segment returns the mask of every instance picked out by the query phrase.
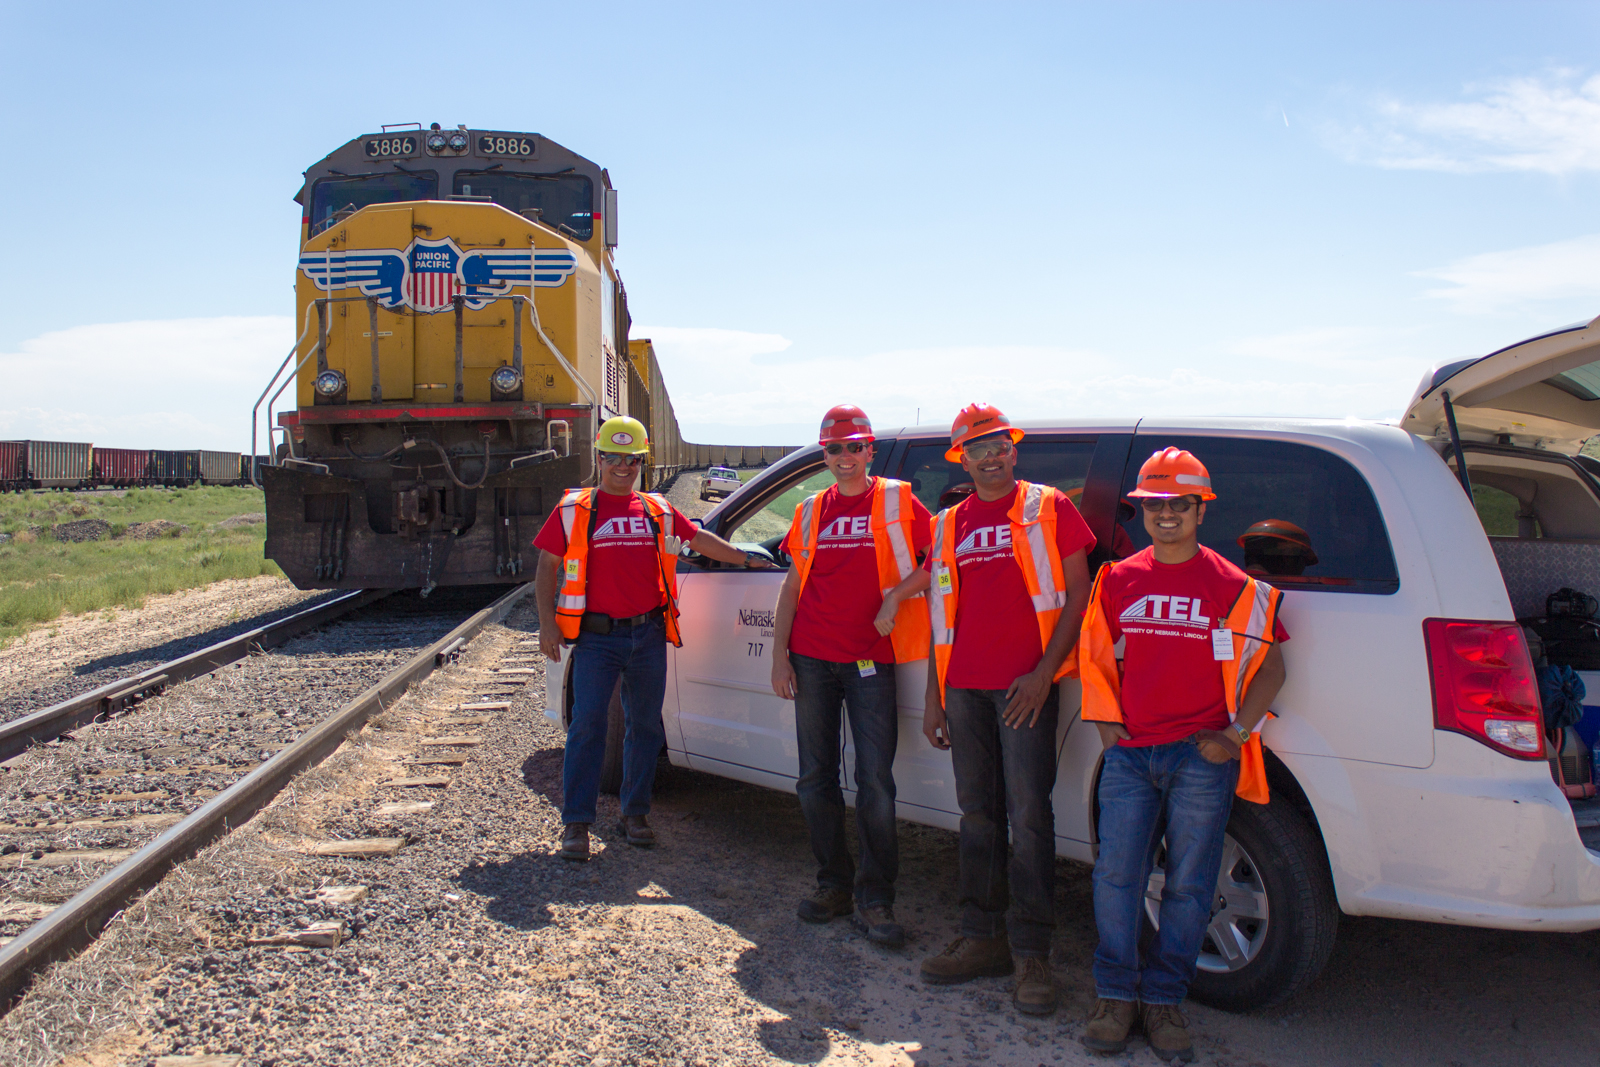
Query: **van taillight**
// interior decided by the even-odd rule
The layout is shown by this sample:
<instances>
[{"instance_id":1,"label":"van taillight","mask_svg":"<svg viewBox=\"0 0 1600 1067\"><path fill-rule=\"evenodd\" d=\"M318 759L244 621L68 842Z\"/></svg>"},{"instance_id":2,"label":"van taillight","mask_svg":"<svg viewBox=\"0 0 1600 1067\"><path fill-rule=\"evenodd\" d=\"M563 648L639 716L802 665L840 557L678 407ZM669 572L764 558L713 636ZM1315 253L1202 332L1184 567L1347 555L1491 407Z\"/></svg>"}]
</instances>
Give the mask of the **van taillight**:
<instances>
[{"instance_id":1,"label":"van taillight","mask_svg":"<svg viewBox=\"0 0 1600 1067\"><path fill-rule=\"evenodd\" d=\"M1515 623L1430 618L1423 623L1434 701L1435 728L1464 734L1510 756L1525 759L1544 759L1541 709L1536 677L1521 627Z\"/></svg>"}]
</instances>

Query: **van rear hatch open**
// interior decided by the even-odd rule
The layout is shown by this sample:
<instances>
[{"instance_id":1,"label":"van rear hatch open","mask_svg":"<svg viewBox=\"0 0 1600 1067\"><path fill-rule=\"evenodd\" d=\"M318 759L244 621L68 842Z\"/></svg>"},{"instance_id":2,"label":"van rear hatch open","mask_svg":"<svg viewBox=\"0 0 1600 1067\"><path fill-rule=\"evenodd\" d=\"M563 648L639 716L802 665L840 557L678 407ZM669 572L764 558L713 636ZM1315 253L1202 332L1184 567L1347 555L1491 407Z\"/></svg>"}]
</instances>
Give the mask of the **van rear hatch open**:
<instances>
[{"instance_id":1,"label":"van rear hatch open","mask_svg":"<svg viewBox=\"0 0 1600 1067\"><path fill-rule=\"evenodd\" d=\"M1600 433L1600 321L1600 317L1544 333L1483 356L1442 364L1423 378L1399 425L1424 438L1448 439L1446 400L1451 404L1462 440L1491 441L1576 455L1586 439Z\"/></svg>"},{"instance_id":2,"label":"van rear hatch open","mask_svg":"<svg viewBox=\"0 0 1600 1067\"><path fill-rule=\"evenodd\" d=\"M1480 357L1443 364L1423 378L1400 423L1403 428L1430 441L1451 467L1459 469L1458 452L1465 460L1474 503L1497 560L1515 618L1540 630L1548 598L1562 589L1574 589L1600 598L1600 462L1579 454L1586 440L1600 434L1600 317L1544 333ZM1582 774L1575 763L1600 739L1600 657L1599 640L1592 647L1576 646L1569 662L1551 650L1549 662L1577 668L1586 683L1585 716L1576 729L1582 744L1570 742L1565 734L1551 737L1567 742L1566 779ZM1569 794L1580 837L1589 849L1600 852L1600 800ZM1452 414L1457 428L1453 437L1449 426Z\"/></svg>"}]
</instances>

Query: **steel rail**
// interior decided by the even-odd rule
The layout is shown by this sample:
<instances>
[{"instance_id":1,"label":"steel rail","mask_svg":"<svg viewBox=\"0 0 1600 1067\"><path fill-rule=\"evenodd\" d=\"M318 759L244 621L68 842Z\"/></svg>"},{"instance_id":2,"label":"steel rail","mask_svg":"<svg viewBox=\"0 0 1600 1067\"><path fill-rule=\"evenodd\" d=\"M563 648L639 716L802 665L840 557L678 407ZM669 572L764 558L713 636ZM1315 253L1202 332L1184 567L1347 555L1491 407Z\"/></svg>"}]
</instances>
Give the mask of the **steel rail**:
<instances>
[{"instance_id":1,"label":"steel rail","mask_svg":"<svg viewBox=\"0 0 1600 1067\"><path fill-rule=\"evenodd\" d=\"M393 589L356 590L269 624L238 635L182 657L129 676L0 725L0 760L10 759L34 745L57 737L73 728L98 719L127 706L130 701L156 693L169 686L212 672L247 655L253 650L264 650L281 644L324 623L391 594Z\"/></svg>"},{"instance_id":2,"label":"steel rail","mask_svg":"<svg viewBox=\"0 0 1600 1067\"><path fill-rule=\"evenodd\" d=\"M242 824L268 804L297 773L320 762L338 748L348 734L360 728L370 716L395 702L410 687L456 656L468 641L487 625L502 620L534 586L522 583L428 646L238 782L169 829L0 949L0 1011L7 1011L17 1002L31 974L51 962L69 957L90 943L132 897L157 883L169 869Z\"/></svg>"}]
</instances>

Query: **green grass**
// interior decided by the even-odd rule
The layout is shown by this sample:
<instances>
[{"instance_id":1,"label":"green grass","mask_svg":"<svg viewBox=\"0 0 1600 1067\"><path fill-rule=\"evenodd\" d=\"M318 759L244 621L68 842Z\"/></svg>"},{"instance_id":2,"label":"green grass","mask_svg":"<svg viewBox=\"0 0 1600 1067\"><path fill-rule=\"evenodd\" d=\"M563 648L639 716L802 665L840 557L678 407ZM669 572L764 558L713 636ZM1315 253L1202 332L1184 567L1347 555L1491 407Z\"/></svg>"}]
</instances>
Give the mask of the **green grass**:
<instances>
[{"instance_id":1,"label":"green grass","mask_svg":"<svg viewBox=\"0 0 1600 1067\"><path fill-rule=\"evenodd\" d=\"M40 492L0 495L0 531L14 535L0 546L0 648L30 629L68 614L142 605L145 596L201 587L218 580L282 573L263 557L265 525L255 524L226 530L216 524L232 517L265 511L260 490L229 487L205 487L185 490L129 490L125 495ZM52 540L50 526L83 519L101 519L111 524L113 538L96 542L64 543ZM189 527L187 531L150 540L136 540L119 536L130 525L162 518Z\"/></svg>"}]
</instances>

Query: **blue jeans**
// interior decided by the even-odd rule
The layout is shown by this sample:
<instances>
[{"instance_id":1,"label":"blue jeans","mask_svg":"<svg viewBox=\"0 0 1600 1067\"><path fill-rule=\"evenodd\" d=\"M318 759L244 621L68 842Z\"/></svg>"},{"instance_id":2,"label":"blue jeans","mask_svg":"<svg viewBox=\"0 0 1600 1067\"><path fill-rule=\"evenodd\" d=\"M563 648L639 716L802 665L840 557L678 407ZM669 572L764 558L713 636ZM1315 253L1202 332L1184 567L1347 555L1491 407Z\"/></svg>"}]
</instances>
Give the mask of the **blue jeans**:
<instances>
[{"instance_id":1,"label":"blue jeans","mask_svg":"<svg viewBox=\"0 0 1600 1067\"><path fill-rule=\"evenodd\" d=\"M893 773L899 731L894 663L875 663L876 673L863 679L856 663L836 663L793 653L790 657L796 677L796 725L800 773L796 790L818 865L817 883L821 887L852 891L860 907L893 905L898 864L896 825L896 789ZM856 820L862 860L858 870L852 861L845 834L845 805L840 783L842 710L847 713L856 751Z\"/></svg>"},{"instance_id":2,"label":"blue jeans","mask_svg":"<svg viewBox=\"0 0 1600 1067\"><path fill-rule=\"evenodd\" d=\"M1193 740L1145 747L1111 746L1105 753L1099 793L1099 853L1093 875L1093 900L1099 939L1093 973L1099 998L1174 1006L1185 999L1212 911L1227 825L1237 780L1238 761L1214 765L1203 758ZM1159 929L1141 966L1140 943L1145 892L1162 833L1166 838L1165 884L1159 909Z\"/></svg>"},{"instance_id":3,"label":"blue jeans","mask_svg":"<svg viewBox=\"0 0 1600 1067\"><path fill-rule=\"evenodd\" d=\"M594 823L607 734L608 707L619 675L622 679L621 698L626 726L623 753L623 777L620 795L622 815L643 815L649 811L657 761L665 740L662 713L666 679L666 643L663 623L653 620L625 629L615 629L611 634L580 633L575 645L569 646L574 701L563 760L563 823Z\"/></svg>"},{"instance_id":4,"label":"blue jeans","mask_svg":"<svg viewBox=\"0 0 1600 1067\"><path fill-rule=\"evenodd\" d=\"M958 803L961 813L958 849L962 936L989 939L1009 934L1011 949L1016 956L1048 958L1054 923L1055 838L1052 794L1057 770L1055 744L1059 702L1058 687L1052 686L1035 725L1013 729L1001 719L1009 701L1005 690L947 688L945 706ZM1012 849L1007 859L1008 826Z\"/></svg>"}]
</instances>

